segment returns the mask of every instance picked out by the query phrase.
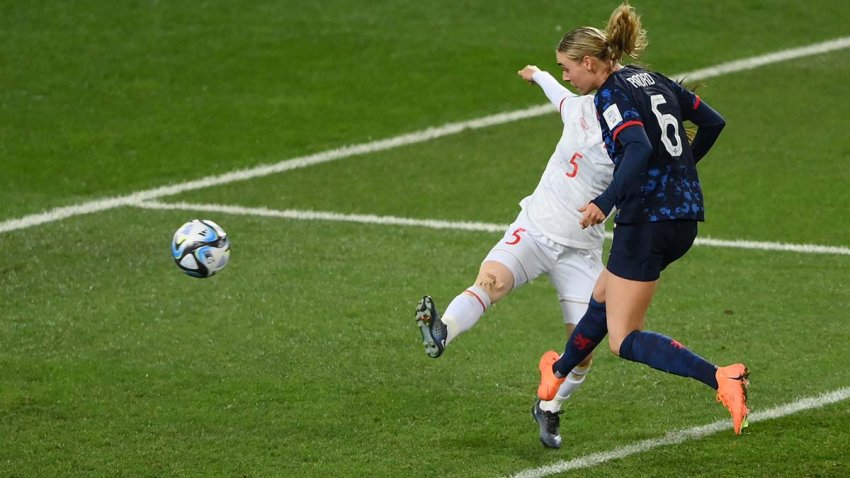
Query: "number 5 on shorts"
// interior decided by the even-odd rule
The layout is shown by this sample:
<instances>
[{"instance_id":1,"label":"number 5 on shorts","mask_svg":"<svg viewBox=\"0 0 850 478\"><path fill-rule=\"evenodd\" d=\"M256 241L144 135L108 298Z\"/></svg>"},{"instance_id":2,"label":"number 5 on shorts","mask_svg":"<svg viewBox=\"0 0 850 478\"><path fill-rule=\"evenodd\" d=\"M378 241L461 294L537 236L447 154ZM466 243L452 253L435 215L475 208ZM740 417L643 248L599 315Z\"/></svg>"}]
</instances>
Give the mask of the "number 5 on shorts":
<instances>
[{"instance_id":1,"label":"number 5 on shorts","mask_svg":"<svg viewBox=\"0 0 850 478\"><path fill-rule=\"evenodd\" d=\"M514 238L514 239L510 241L506 241L505 244L510 245L515 245L519 243L521 239L520 233L527 231L526 230L525 228L516 228L511 234Z\"/></svg>"}]
</instances>

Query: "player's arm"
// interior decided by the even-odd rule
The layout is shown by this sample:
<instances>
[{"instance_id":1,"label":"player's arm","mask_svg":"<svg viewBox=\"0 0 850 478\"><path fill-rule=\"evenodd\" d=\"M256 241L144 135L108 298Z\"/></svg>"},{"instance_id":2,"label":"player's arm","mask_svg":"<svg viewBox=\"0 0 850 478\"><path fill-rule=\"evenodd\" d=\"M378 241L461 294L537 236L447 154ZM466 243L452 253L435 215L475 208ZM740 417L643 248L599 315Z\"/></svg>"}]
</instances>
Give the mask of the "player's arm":
<instances>
[{"instance_id":1,"label":"player's arm","mask_svg":"<svg viewBox=\"0 0 850 478\"><path fill-rule=\"evenodd\" d=\"M697 132L691 144L691 149L695 163L705 156L714 144L726 124L725 120L718 112L702 101L696 95L696 104L688 119L698 126Z\"/></svg>"},{"instance_id":2,"label":"player's arm","mask_svg":"<svg viewBox=\"0 0 850 478\"><path fill-rule=\"evenodd\" d=\"M619 197L631 186L633 182L637 181L648 166L652 150L652 146L643 127L638 121L618 131L617 140L622 146L624 150L623 157L613 176L612 181L604 191L581 210L584 214L580 222L581 227L584 228L601 223L614 207Z\"/></svg>"},{"instance_id":3,"label":"player's arm","mask_svg":"<svg viewBox=\"0 0 850 478\"><path fill-rule=\"evenodd\" d=\"M563 100L577 96L577 95L566 88L560 83L550 74L533 65L528 65L518 72L518 75L530 83L536 84L540 86L549 101L560 111Z\"/></svg>"},{"instance_id":4,"label":"player's arm","mask_svg":"<svg viewBox=\"0 0 850 478\"><path fill-rule=\"evenodd\" d=\"M682 119L692 121L698 128L691 144L692 155L696 163L707 154L719 136L726 123L724 118L715 110L701 100L699 96L679 83L669 79L671 88L678 97L682 110Z\"/></svg>"}]
</instances>

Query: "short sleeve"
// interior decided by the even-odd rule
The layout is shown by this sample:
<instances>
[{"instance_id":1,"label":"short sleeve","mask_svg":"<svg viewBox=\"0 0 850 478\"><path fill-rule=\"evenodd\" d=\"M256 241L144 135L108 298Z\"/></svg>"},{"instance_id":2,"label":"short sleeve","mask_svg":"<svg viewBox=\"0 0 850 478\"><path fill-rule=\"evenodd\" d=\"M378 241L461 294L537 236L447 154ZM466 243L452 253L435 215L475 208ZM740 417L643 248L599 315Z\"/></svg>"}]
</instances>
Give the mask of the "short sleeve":
<instances>
[{"instance_id":1,"label":"short sleeve","mask_svg":"<svg viewBox=\"0 0 850 478\"><path fill-rule=\"evenodd\" d=\"M612 140L616 142L618 134L624 129L630 126L637 125L643 126L643 121L632 99L621 89L614 85L604 87L598 91L595 97L596 108L598 113L600 126L610 132Z\"/></svg>"}]
</instances>

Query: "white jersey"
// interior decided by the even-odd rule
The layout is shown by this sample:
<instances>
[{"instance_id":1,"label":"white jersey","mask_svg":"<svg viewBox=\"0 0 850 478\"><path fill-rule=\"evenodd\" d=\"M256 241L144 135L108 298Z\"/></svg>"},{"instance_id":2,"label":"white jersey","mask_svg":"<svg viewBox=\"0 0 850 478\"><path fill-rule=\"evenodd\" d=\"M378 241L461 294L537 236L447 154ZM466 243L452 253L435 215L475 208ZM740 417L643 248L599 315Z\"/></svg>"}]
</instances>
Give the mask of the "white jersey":
<instances>
[{"instance_id":1,"label":"white jersey","mask_svg":"<svg viewBox=\"0 0 850 478\"><path fill-rule=\"evenodd\" d=\"M541 71L534 74L533 79L543 90L547 97L559 111L564 125L563 133L534 192L520 202L523 212L536 229L554 242L567 246L586 249L601 249L604 238L604 223L582 230L579 224L582 214L577 210L604 191L612 180L614 165L605 150L592 95L578 96L564 87L547 72Z\"/></svg>"}]
</instances>

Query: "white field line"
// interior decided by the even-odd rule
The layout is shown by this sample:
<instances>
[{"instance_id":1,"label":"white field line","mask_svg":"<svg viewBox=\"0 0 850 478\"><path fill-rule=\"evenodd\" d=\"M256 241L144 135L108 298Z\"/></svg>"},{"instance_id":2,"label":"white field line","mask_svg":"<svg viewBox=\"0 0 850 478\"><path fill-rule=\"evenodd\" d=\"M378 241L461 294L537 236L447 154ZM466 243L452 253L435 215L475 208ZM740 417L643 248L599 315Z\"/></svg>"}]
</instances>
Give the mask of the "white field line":
<instances>
[{"instance_id":1,"label":"white field line","mask_svg":"<svg viewBox=\"0 0 850 478\"><path fill-rule=\"evenodd\" d=\"M132 205L148 209L186 210L252 216L256 216L302 220L315 220L360 223L374 225L414 226L436 229L444 229L464 231L504 232L509 224L406 218L402 217L353 214L345 214L321 211L289 210L277 210L265 208L252 208L215 204L201 204L181 202L167 203L152 201L144 201ZM761 242L738 240L722 240L707 238L697 238L695 245L715 247L795 252L800 253L850 255L850 248L831 246ZM606 235L611 239L611 233Z\"/></svg>"},{"instance_id":2,"label":"white field line","mask_svg":"<svg viewBox=\"0 0 850 478\"><path fill-rule=\"evenodd\" d=\"M0 234L61 220L74 216L102 211L194 190L257 178L354 156L368 154L423 142L469 130L479 129L543 115L552 111L551 105L545 104L511 112L491 115L467 121L452 123L390 138L326 151L269 164L190 181L132 193L124 196L112 197L77 204L0 222ZM686 78L695 81L755 68L769 64L807 56L821 54L850 47L850 36L798 48L789 49L730 62L703 69L672 75L673 78Z\"/></svg>"},{"instance_id":3,"label":"white field line","mask_svg":"<svg viewBox=\"0 0 850 478\"><path fill-rule=\"evenodd\" d=\"M353 214L347 214L319 211L291 210L276 210L265 208L251 208L214 204L199 204L182 202L168 203L149 201L136 204L134 206L149 209L183 210L222 213L245 216L255 216L303 220L313 220L345 222L375 225L414 226L436 229L444 229L470 231L499 232L504 232L508 225L492 224L477 222L457 222L437 220L406 218L401 217Z\"/></svg>"},{"instance_id":4,"label":"white field line","mask_svg":"<svg viewBox=\"0 0 850 478\"><path fill-rule=\"evenodd\" d=\"M510 476L517 478L539 478L554 474L592 467L610 461L651 450L663 446L679 444L689 440L697 440L718 432L731 429L731 420L727 419L709 424L676 431L669 432L662 437L640 441L623 447L604 452L594 453L567 461L560 461L541 467L527 469ZM817 396L804 398L794 402L758 412L751 413L747 419L750 424L786 416L836 403L850 398L850 387L846 387Z\"/></svg>"},{"instance_id":5,"label":"white field line","mask_svg":"<svg viewBox=\"0 0 850 478\"><path fill-rule=\"evenodd\" d=\"M720 76L726 74L753 69L770 64L808 56L816 55L850 47L850 37L843 37L832 40L803 47L779 51L774 53L733 61L675 76L673 78L681 79L686 77L692 80L700 80Z\"/></svg>"}]
</instances>

